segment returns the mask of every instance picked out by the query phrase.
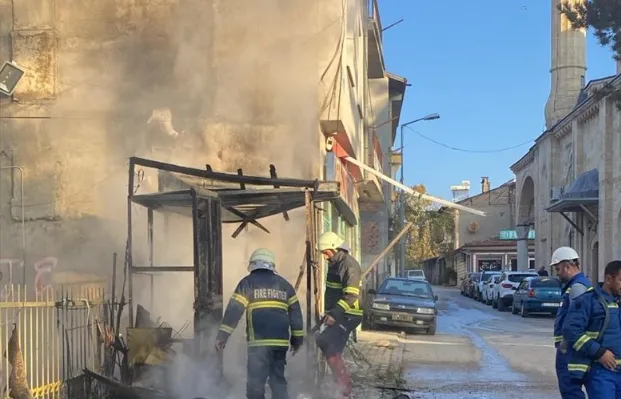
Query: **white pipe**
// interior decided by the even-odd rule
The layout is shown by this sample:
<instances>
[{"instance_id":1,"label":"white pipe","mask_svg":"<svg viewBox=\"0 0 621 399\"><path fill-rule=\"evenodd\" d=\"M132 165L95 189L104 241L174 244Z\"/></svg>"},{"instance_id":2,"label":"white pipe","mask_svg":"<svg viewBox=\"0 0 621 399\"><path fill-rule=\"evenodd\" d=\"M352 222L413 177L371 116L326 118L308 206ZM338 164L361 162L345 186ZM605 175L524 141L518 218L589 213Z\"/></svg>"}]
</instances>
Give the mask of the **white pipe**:
<instances>
[{"instance_id":1,"label":"white pipe","mask_svg":"<svg viewBox=\"0 0 621 399\"><path fill-rule=\"evenodd\" d=\"M350 157L345 157L345 160L378 177L379 178L408 193L419 196L419 198L434 202L452 208L460 210L480 216L486 216L485 212L454 203L450 201L424 194L419 193L391 178L360 162L357 160Z\"/></svg>"},{"instance_id":2,"label":"white pipe","mask_svg":"<svg viewBox=\"0 0 621 399\"><path fill-rule=\"evenodd\" d=\"M22 251L22 258L23 280L23 284L27 283L25 277L26 273L26 242L25 223L24 200L24 172L22 167L16 166L2 166L0 169L17 169L20 173L20 185L21 189L20 200L21 213Z\"/></svg>"}]
</instances>

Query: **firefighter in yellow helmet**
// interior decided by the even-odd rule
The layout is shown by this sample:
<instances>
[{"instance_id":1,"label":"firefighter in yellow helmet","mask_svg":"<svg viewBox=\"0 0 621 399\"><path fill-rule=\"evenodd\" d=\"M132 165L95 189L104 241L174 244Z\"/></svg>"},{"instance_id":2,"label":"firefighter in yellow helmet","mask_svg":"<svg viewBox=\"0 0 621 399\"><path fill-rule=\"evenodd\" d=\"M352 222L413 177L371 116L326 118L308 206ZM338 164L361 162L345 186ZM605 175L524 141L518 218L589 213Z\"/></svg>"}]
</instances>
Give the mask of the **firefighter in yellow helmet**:
<instances>
[{"instance_id":1,"label":"firefighter in yellow helmet","mask_svg":"<svg viewBox=\"0 0 621 399\"><path fill-rule=\"evenodd\" d=\"M270 250L261 248L254 251L250 257L248 269L250 273L239 282L228 304L216 338L216 350L221 352L245 311L247 322L246 330L248 350L246 395L248 399L265 399L265 382L269 383L273 399L289 399L285 370L287 351L291 345L291 351L295 354L303 343L303 319L300 305L294 289L285 279L275 273L275 256Z\"/></svg>"},{"instance_id":2,"label":"firefighter in yellow helmet","mask_svg":"<svg viewBox=\"0 0 621 399\"><path fill-rule=\"evenodd\" d=\"M318 248L329 262L324 300L326 312L323 321L325 327L317 336L316 340L325 357L327 362L333 373L341 390L342 397L350 398L352 390L352 382L345 362L342 355L350 335L360 324L362 320L362 312L359 301L361 282L361 267L354 257L352 257L343 239L333 232L326 232L319 237Z\"/></svg>"}]
</instances>

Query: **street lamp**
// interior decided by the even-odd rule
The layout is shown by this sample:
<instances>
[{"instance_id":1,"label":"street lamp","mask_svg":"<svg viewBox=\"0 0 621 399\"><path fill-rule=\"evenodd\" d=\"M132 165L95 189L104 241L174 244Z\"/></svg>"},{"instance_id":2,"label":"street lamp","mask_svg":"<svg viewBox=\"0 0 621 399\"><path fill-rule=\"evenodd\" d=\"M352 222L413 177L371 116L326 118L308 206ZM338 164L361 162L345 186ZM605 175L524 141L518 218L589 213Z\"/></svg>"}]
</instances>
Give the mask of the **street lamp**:
<instances>
[{"instance_id":1,"label":"street lamp","mask_svg":"<svg viewBox=\"0 0 621 399\"><path fill-rule=\"evenodd\" d=\"M400 125L400 131L401 159L401 164L400 183L404 185L404 161L403 157L404 141L404 128L415 123L422 121L427 121L440 119L440 115L437 113L433 113ZM405 267L405 239L401 238L399 245L400 250L399 259L399 275L403 276ZM399 196L399 217L402 227L405 226L405 197L402 190Z\"/></svg>"}]
</instances>

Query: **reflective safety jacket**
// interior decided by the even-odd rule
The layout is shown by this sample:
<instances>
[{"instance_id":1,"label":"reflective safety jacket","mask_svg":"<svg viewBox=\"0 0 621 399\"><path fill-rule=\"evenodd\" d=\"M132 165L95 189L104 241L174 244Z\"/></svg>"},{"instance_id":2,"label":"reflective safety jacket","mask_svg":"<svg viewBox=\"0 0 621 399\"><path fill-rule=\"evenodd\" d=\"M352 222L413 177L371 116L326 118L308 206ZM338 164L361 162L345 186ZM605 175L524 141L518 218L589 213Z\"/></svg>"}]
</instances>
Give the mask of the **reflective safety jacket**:
<instances>
[{"instance_id":1,"label":"reflective safety jacket","mask_svg":"<svg viewBox=\"0 0 621 399\"><path fill-rule=\"evenodd\" d=\"M558 309L557 312L554 325L554 345L558 348L561 344L563 337L562 328L563 330L563 324L570 306L571 287L575 284L582 284L588 289L592 287L590 280L580 272L567 282L567 284L563 287L561 305ZM571 350L566 348L566 345L563 345L563 350Z\"/></svg>"},{"instance_id":2,"label":"reflective safety jacket","mask_svg":"<svg viewBox=\"0 0 621 399\"><path fill-rule=\"evenodd\" d=\"M260 269L252 272L239 282L228 304L218 332L217 339L226 342L234 330L245 311L247 324L246 331L248 346L289 347L290 343L294 347L301 345L304 337L303 326L303 319L300 305L294 289L285 279L269 270Z\"/></svg>"},{"instance_id":3,"label":"reflective safety jacket","mask_svg":"<svg viewBox=\"0 0 621 399\"><path fill-rule=\"evenodd\" d=\"M574 351L568 365L568 369L572 378L582 379L594 363L603 355L606 350L612 351L617 360L617 371L621 372L621 314L619 310L619 299L606 293L598 286L574 300L566 317L563 328L563 337Z\"/></svg>"},{"instance_id":4,"label":"reflective safety jacket","mask_svg":"<svg viewBox=\"0 0 621 399\"><path fill-rule=\"evenodd\" d=\"M324 302L325 300L325 305L326 313L333 317L337 322L342 323L346 315L352 317L362 317L362 311L359 300L362 283L361 278L361 268L358 262L347 251L339 250L329 261Z\"/></svg>"}]
</instances>

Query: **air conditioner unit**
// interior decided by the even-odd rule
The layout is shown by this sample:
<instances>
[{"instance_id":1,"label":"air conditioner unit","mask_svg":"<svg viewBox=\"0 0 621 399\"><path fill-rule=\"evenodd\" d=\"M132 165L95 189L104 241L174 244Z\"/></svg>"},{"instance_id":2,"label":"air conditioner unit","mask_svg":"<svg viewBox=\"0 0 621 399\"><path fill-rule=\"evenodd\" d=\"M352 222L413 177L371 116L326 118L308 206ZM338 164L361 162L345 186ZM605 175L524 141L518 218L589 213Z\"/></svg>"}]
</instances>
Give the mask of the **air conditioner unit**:
<instances>
[{"instance_id":1,"label":"air conditioner unit","mask_svg":"<svg viewBox=\"0 0 621 399\"><path fill-rule=\"evenodd\" d=\"M554 187L551 189L550 198L550 202L555 202L561 199L562 189L558 187Z\"/></svg>"}]
</instances>

